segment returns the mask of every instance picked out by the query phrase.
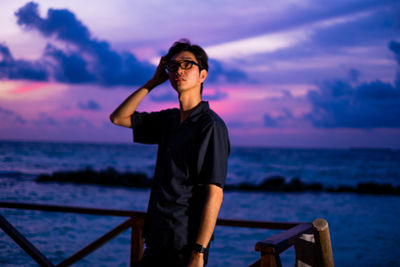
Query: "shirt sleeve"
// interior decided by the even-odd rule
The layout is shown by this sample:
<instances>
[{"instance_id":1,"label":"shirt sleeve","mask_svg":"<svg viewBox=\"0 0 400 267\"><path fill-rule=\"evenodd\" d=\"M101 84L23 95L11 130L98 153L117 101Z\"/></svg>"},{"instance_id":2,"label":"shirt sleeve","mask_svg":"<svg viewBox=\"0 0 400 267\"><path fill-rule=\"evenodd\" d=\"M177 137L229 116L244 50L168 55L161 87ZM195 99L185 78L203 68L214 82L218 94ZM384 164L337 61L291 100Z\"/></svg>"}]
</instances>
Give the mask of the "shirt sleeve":
<instances>
[{"instance_id":1,"label":"shirt sleeve","mask_svg":"<svg viewBox=\"0 0 400 267\"><path fill-rule=\"evenodd\" d=\"M138 143L149 144L159 144L161 136L162 130L162 112L154 112L150 113L144 112L134 112L131 117L131 120L133 132L133 141Z\"/></svg>"},{"instance_id":2,"label":"shirt sleeve","mask_svg":"<svg viewBox=\"0 0 400 267\"><path fill-rule=\"evenodd\" d=\"M200 145L198 162L199 174L199 184L214 184L223 188L225 183L227 172L227 168L228 158L230 151L230 145L227 128L226 128L225 124L221 123L214 122L210 128L205 132L204 136L201 141Z\"/></svg>"}]
</instances>

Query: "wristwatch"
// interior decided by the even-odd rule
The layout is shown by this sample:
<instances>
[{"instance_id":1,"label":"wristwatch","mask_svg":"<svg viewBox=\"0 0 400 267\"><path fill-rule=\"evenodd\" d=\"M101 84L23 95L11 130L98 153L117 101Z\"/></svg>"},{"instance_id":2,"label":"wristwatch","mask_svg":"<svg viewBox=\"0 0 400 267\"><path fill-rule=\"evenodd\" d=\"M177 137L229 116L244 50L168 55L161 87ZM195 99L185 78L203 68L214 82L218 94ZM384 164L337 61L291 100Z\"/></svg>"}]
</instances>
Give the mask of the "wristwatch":
<instances>
[{"instance_id":1,"label":"wristwatch","mask_svg":"<svg viewBox=\"0 0 400 267\"><path fill-rule=\"evenodd\" d=\"M206 249L207 248L205 248L201 245L197 243L195 243L192 248L192 251L199 253L205 253Z\"/></svg>"}]
</instances>

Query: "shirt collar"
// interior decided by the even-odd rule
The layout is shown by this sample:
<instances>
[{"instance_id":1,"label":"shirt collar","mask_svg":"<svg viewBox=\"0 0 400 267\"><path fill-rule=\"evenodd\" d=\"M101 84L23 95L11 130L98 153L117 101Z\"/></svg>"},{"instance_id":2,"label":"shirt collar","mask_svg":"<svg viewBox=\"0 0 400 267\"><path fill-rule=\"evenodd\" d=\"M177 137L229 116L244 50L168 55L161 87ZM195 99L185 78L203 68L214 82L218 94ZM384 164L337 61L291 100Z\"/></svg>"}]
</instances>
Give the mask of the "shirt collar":
<instances>
[{"instance_id":1,"label":"shirt collar","mask_svg":"<svg viewBox=\"0 0 400 267\"><path fill-rule=\"evenodd\" d=\"M187 121L191 121L196 122L199 118L202 113L208 110L209 110L209 105L208 101L201 101L193 110L190 114L186 119Z\"/></svg>"}]
</instances>

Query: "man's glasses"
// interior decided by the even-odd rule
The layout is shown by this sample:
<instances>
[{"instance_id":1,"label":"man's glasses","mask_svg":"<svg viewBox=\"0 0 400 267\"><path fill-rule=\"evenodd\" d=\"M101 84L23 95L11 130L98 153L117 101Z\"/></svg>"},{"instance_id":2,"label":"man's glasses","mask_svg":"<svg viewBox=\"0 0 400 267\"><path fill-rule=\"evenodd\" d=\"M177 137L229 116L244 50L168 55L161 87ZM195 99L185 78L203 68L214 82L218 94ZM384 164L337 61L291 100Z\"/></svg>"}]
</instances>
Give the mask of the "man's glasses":
<instances>
[{"instance_id":1,"label":"man's glasses","mask_svg":"<svg viewBox=\"0 0 400 267\"><path fill-rule=\"evenodd\" d=\"M175 72L180 68L184 70L188 70L190 69L195 65L199 67L200 70L201 68L199 64L193 61L189 60L184 60L182 61L172 61L166 64L166 70L169 72Z\"/></svg>"}]
</instances>

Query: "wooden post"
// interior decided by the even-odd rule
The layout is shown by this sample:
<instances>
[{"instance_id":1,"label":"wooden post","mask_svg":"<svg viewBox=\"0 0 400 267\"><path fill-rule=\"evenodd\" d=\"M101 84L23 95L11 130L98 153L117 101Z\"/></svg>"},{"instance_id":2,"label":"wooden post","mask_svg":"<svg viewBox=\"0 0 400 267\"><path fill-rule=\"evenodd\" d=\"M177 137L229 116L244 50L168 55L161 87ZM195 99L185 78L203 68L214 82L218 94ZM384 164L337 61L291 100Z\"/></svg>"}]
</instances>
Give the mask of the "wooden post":
<instances>
[{"instance_id":1,"label":"wooden post","mask_svg":"<svg viewBox=\"0 0 400 267\"><path fill-rule=\"evenodd\" d=\"M328 223L325 219L319 218L313 221L312 225L315 241L315 246L316 258L317 266L322 267L333 267L334 265L332 250L329 230Z\"/></svg>"},{"instance_id":2,"label":"wooden post","mask_svg":"<svg viewBox=\"0 0 400 267\"><path fill-rule=\"evenodd\" d=\"M260 263L260 267L282 267L279 254L269 254L261 253Z\"/></svg>"},{"instance_id":3,"label":"wooden post","mask_svg":"<svg viewBox=\"0 0 400 267\"><path fill-rule=\"evenodd\" d=\"M142 233L144 224L144 220L142 219L138 219L134 221L134 222L131 229L131 251L130 266L138 266L138 264L143 254L143 240Z\"/></svg>"}]
</instances>

